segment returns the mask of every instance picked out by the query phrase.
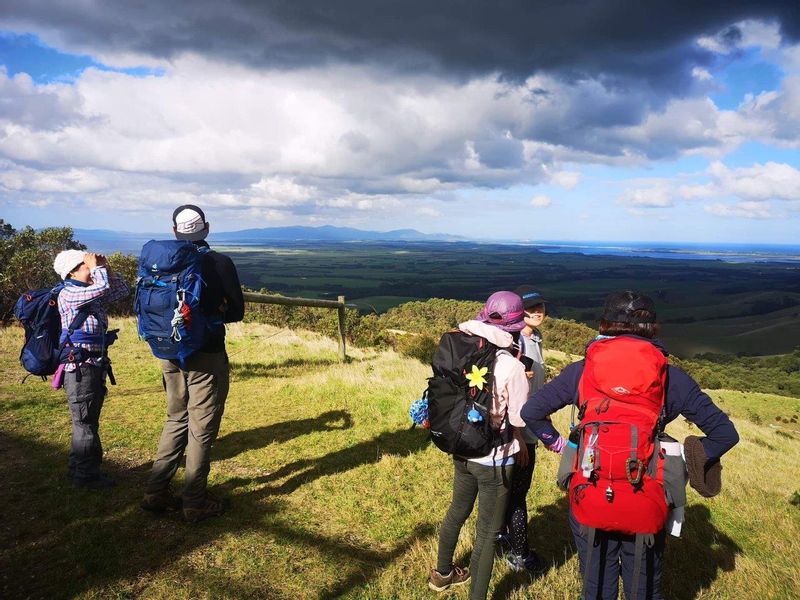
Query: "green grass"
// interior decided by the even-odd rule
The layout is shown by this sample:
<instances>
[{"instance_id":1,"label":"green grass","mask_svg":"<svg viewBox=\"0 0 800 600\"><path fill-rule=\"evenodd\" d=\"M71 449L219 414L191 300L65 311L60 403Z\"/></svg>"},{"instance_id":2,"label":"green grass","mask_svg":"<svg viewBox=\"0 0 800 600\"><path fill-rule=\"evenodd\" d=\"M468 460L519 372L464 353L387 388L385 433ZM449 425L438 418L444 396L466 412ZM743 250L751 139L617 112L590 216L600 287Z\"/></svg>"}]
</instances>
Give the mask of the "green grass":
<instances>
[{"instance_id":1,"label":"green grass","mask_svg":"<svg viewBox=\"0 0 800 600\"><path fill-rule=\"evenodd\" d=\"M156 518L137 508L165 414L159 367L144 344L135 339L133 320L122 320L121 341L112 349L119 386L111 388L101 422L107 468L121 484L109 493L74 490L64 476L71 428L63 394L38 381L19 382L23 374L16 361L21 332L17 327L0 330L0 462L2 522L0 529L0 596L4 598L431 598L425 579L435 560L438 528L449 501L451 469L448 458L429 444L423 431L408 429L407 407L421 393L429 368L393 353L351 349L352 362L338 363L335 342L309 333L288 331L251 323L231 327L229 337L232 384L209 481L214 492L231 497L232 508L220 518L189 527L175 517ZM796 474L800 434L768 427L777 412L784 414L799 400L726 391L715 394L735 419L743 440L725 459L724 492L712 501L702 501L692 490L684 539L669 541L664 584L667 599L791 598L800 587L800 509L789 502L800 486ZM494 598L575 599L580 589L576 558L568 530L564 497L553 485L557 457L541 450L529 502L532 543L553 568L533 582L496 563L492 585ZM456 553L461 565L467 561L475 527L469 520ZM668 428L678 438L696 430L679 419ZM466 598L468 590L458 590L451 597ZM563 429L567 414L554 417Z\"/></svg>"}]
</instances>

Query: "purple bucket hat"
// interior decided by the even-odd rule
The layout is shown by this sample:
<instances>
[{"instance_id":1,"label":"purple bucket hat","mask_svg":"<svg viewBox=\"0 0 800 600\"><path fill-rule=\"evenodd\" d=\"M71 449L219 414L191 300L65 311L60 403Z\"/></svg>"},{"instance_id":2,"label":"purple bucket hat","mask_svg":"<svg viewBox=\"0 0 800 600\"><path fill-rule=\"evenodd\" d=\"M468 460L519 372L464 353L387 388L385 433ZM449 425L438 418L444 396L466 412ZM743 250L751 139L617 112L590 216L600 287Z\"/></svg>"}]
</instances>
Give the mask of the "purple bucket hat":
<instances>
[{"instance_id":1,"label":"purple bucket hat","mask_svg":"<svg viewBox=\"0 0 800 600\"><path fill-rule=\"evenodd\" d=\"M483 308L476 318L478 320L485 323L490 324L506 332L516 332L521 330L525 327L524 316L523 302L520 296L513 292L509 291L498 291L491 295L487 300Z\"/></svg>"}]
</instances>

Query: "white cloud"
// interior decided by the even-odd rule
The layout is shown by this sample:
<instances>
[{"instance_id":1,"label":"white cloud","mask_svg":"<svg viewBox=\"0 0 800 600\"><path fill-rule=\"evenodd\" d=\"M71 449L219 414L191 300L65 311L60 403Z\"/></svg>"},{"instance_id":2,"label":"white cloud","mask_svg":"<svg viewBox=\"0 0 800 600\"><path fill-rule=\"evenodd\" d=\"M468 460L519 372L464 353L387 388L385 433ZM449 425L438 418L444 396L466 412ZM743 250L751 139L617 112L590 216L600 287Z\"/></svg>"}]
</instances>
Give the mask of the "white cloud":
<instances>
[{"instance_id":1,"label":"white cloud","mask_svg":"<svg viewBox=\"0 0 800 600\"><path fill-rule=\"evenodd\" d=\"M706 69L701 67L694 67L692 70L692 76L699 81L708 81L714 78L713 77L710 72Z\"/></svg>"},{"instance_id":2,"label":"white cloud","mask_svg":"<svg viewBox=\"0 0 800 600\"><path fill-rule=\"evenodd\" d=\"M576 172L560 171L551 176L551 182L565 189L570 190L576 187L580 180L580 173Z\"/></svg>"},{"instance_id":3,"label":"white cloud","mask_svg":"<svg viewBox=\"0 0 800 600\"><path fill-rule=\"evenodd\" d=\"M772 217L769 205L759 202L749 201L729 205L718 203L705 206L704 209L707 213L721 217L730 217L752 219L768 219Z\"/></svg>"},{"instance_id":4,"label":"white cloud","mask_svg":"<svg viewBox=\"0 0 800 600\"><path fill-rule=\"evenodd\" d=\"M552 199L545 195L536 195L531 199L530 204L535 208L544 208L549 207L552 203Z\"/></svg>"},{"instance_id":5,"label":"white cloud","mask_svg":"<svg viewBox=\"0 0 800 600\"><path fill-rule=\"evenodd\" d=\"M719 193L733 196L747 200L763 201L772 199L787 200L795 200L800 198L800 170L787 164L771 162L735 169L730 169L720 162L715 162L709 167L709 172L715 180L715 184Z\"/></svg>"},{"instance_id":6,"label":"white cloud","mask_svg":"<svg viewBox=\"0 0 800 600\"><path fill-rule=\"evenodd\" d=\"M620 195L620 202L639 208L665 208L673 206L670 190L665 187L654 187L656 188L638 189L627 190Z\"/></svg>"},{"instance_id":7,"label":"white cloud","mask_svg":"<svg viewBox=\"0 0 800 600\"><path fill-rule=\"evenodd\" d=\"M315 214L394 210L403 203L445 199L460 190L498 188L547 182L569 190L579 185L581 164L638 166L694 153L719 158L749 138L790 147L800 147L800 75L787 75L780 89L752 96L735 110L721 110L707 97L684 97L663 103L649 91L620 88L589 78L568 82L542 73L517 83L486 76L458 82L410 74L388 78L368 67L332 67L286 71L260 71L185 55L168 64L162 77L137 77L89 68L73 83L35 84L28 76L0 74L0 95L11 100L0 105L0 182L7 202L23 203L34 198L72 196L95 207L113 207L125 211L143 211L180 202L204 203L244 215L255 209L306 218ZM768 163L752 174L740 169L711 173L708 180L628 191L621 199L631 208L668 208L677 199L732 197L749 200L798 198L795 168ZM770 48L772 29L746 26L741 39ZM787 62L800 55L796 47L779 49ZM697 66L693 77L704 81L705 73Z\"/></svg>"},{"instance_id":8,"label":"white cloud","mask_svg":"<svg viewBox=\"0 0 800 600\"><path fill-rule=\"evenodd\" d=\"M778 48L782 39L780 32L780 24L776 22L765 22L757 20L745 20L725 28L713 36L703 36L697 39L697 44L702 48L718 54L728 54L738 49L757 47L767 50L773 50Z\"/></svg>"}]
</instances>

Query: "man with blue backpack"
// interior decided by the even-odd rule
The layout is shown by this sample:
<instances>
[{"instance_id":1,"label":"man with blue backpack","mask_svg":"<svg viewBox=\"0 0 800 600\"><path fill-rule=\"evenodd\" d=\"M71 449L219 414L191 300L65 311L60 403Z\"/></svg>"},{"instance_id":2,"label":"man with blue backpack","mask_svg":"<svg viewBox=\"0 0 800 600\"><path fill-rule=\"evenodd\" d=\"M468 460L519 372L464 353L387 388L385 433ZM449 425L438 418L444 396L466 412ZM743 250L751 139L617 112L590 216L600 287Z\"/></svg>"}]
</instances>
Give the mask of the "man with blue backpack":
<instances>
[{"instance_id":1,"label":"man with blue backpack","mask_svg":"<svg viewBox=\"0 0 800 600\"><path fill-rule=\"evenodd\" d=\"M129 288L121 277L112 273L104 256L76 250L65 250L56 255L53 268L65 282L58 295L57 304L62 327L59 348L59 365L54 376L55 388L62 383L66 391L72 420L72 441L68 467L70 477L76 486L96 489L113 487L116 481L100 471L103 451L99 434L99 418L107 391L105 382L107 377L114 383L106 348L116 339L116 331L109 332L105 306L128 295Z\"/></svg>"},{"instance_id":2,"label":"man with blue backpack","mask_svg":"<svg viewBox=\"0 0 800 600\"><path fill-rule=\"evenodd\" d=\"M241 321L244 315L244 299L236 268L229 257L211 250L205 240L210 229L202 209L193 205L182 205L173 212L173 230L177 240L148 242L144 247L140 259L135 308L140 336L148 342L155 356L161 359L163 382L167 397L167 416L141 507L151 512L182 511L185 521L194 522L223 514L225 503L207 492L211 447L218 434L229 386L229 363L225 348L225 323ZM185 454L185 482L181 499L172 495L169 486Z\"/></svg>"}]
</instances>

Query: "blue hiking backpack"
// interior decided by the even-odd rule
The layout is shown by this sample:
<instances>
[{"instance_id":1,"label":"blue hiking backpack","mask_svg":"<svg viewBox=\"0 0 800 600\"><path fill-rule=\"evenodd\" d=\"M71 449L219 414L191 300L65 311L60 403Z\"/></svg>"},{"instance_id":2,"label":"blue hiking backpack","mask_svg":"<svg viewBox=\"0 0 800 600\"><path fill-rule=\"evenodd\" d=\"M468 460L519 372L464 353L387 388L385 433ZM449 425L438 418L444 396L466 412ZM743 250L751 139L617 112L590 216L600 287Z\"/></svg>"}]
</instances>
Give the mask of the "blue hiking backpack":
<instances>
[{"instance_id":1,"label":"blue hiking backpack","mask_svg":"<svg viewBox=\"0 0 800 600\"><path fill-rule=\"evenodd\" d=\"M206 247L198 247L190 241L175 240L161 241L151 240L145 244L140 255L134 309L138 322L138 334L148 343L155 357L171 360L179 360L182 365L189 356L203 347L208 333L216 326L201 312L200 299L205 284L202 279L202 266L204 255L210 250Z\"/></svg>"},{"instance_id":2,"label":"blue hiking backpack","mask_svg":"<svg viewBox=\"0 0 800 600\"><path fill-rule=\"evenodd\" d=\"M57 301L59 294L64 286L62 282L54 287L28 291L19 298L14 309L14 314L24 327L25 333L25 341L19 357L22 365L29 374L44 377L54 374L62 361L62 353L66 346L73 346L69 336L83 324L90 312L88 305L80 310L71 323L63 342L60 341L62 330Z\"/></svg>"}]
</instances>

